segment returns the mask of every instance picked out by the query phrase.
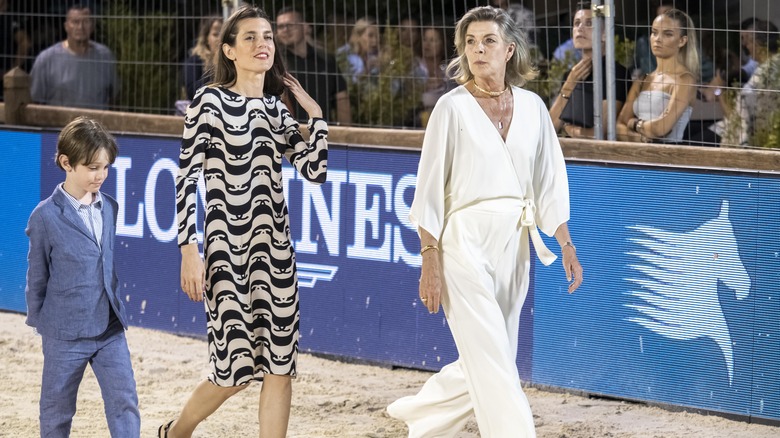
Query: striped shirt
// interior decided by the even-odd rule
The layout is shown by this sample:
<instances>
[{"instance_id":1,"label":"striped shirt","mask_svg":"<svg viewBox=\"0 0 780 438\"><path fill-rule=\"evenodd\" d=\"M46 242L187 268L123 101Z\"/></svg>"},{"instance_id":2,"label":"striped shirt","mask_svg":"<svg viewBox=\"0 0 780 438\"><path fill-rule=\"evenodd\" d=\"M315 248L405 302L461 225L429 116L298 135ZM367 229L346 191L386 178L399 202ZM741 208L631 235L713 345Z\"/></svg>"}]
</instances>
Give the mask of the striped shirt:
<instances>
[{"instance_id":1,"label":"striped shirt","mask_svg":"<svg viewBox=\"0 0 780 438\"><path fill-rule=\"evenodd\" d=\"M103 222L101 210L102 210L102 197L99 191L93 194L93 200L91 204L86 205L81 202L64 190L64 183L58 186L59 190L66 195L66 197L84 223L87 228L92 234L99 247L101 247Z\"/></svg>"}]
</instances>

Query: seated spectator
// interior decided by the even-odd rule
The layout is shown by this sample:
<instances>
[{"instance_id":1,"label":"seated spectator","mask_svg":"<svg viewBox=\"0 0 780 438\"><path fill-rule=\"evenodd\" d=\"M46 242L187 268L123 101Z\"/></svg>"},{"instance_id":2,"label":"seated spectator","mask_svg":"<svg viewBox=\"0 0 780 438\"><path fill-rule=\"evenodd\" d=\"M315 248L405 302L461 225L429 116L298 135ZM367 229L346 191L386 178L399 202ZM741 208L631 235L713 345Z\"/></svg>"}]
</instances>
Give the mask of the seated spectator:
<instances>
[{"instance_id":1,"label":"seated spectator","mask_svg":"<svg viewBox=\"0 0 780 438\"><path fill-rule=\"evenodd\" d=\"M637 38L635 46L634 62L637 69L635 73L635 77L640 77L654 71L657 67L656 60L652 53L650 45L650 37L646 34L642 34ZM674 0L659 0L655 9L655 14L653 18L661 15L674 8Z\"/></svg>"},{"instance_id":2,"label":"seated spectator","mask_svg":"<svg viewBox=\"0 0 780 438\"><path fill-rule=\"evenodd\" d=\"M696 97L696 86L699 75L700 64L693 22L687 14L676 9L672 9L655 18L652 25L650 43L657 65L655 70L641 79L634 81L626 102L617 120L617 134L619 139L627 141L647 141L667 143L677 143L681 141L692 111L691 105Z\"/></svg>"},{"instance_id":3,"label":"seated spectator","mask_svg":"<svg viewBox=\"0 0 780 438\"><path fill-rule=\"evenodd\" d=\"M428 72L422 58L421 26L415 18L410 17L406 17L399 22L398 33L398 40L399 46L404 48L402 51L412 56L409 62L409 70L407 74L411 77L424 80L428 78ZM392 56L393 48L388 46L386 57Z\"/></svg>"},{"instance_id":4,"label":"seated spectator","mask_svg":"<svg viewBox=\"0 0 780 438\"><path fill-rule=\"evenodd\" d=\"M768 141L770 133L778 134L772 118L779 118L780 88L780 55L778 51L778 28L773 23L760 19L755 19L747 33L742 38L742 42L758 65L747 82L738 93L733 107L724 104L725 120L716 124L716 131L722 138L721 145L768 146L764 142Z\"/></svg>"},{"instance_id":5,"label":"seated spectator","mask_svg":"<svg viewBox=\"0 0 780 438\"><path fill-rule=\"evenodd\" d=\"M211 81L211 73L214 63L214 55L219 48L219 37L222 26L222 18L218 17L210 17L202 20L195 46L190 51L190 56L185 60L183 72L183 79L186 96L188 100L192 100L195 94L196 90L207 84Z\"/></svg>"},{"instance_id":6,"label":"seated spectator","mask_svg":"<svg viewBox=\"0 0 780 438\"><path fill-rule=\"evenodd\" d=\"M338 69L335 59L326 53L317 50L307 42L307 29L309 25L303 22L303 15L298 11L291 8L282 8L277 14L276 20L277 34L277 43L279 47L279 54L283 56L287 68L298 80L302 86L321 107L327 121L335 121L342 124L350 124L352 121L349 97L346 84ZM294 116L299 119L308 115L294 98L290 109Z\"/></svg>"},{"instance_id":7,"label":"seated spectator","mask_svg":"<svg viewBox=\"0 0 780 438\"><path fill-rule=\"evenodd\" d=\"M116 72L116 62L113 54L107 47L90 39L94 26L89 7L76 5L68 8L64 26L67 36L66 40L57 43L41 52L35 60L31 73L31 96L34 102L52 105L81 107L85 108L106 109L114 102L118 95L118 84Z\"/></svg>"},{"instance_id":8,"label":"seated spectator","mask_svg":"<svg viewBox=\"0 0 780 438\"><path fill-rule=\"evenodd\" d=\"M363 76L368 75L374 76L379 74L379 29L374 20L367 17L358 20L353 27L349 42L337 50L337 56L341 70L348 82L355 83Z\"/></svg>"},{"instance_id":9,"label":"seated spectator","mask_svg":"<svg viewBox=\"0 0 780 438\"><path fill-rule=\"evenodd\" d=\"M593 87L594 87L592 70L593 42L592 12L589 1L584 1L579 4L573 20L573 36L574 48L582 52L583 57L564 77L564 82L558 97L550 108L550 116L557 131L563 130L569 137L588 138L594 138ZM616 113L620 112L627 97L627 90L631 79L629 71L622 65L615 63L616 91L615 95L616 105ZM602 49L602 59L594 62L601 62L603 71L601 86L603 99L602 114L606 117L607 112L606 53ZM605 45L605 33L595 43ZM607 126L606 122L601 125L606 133Z\"/></svg>"},{"instance_id":10,"label":"seated spectator","mask_svg":"<svg viewBox=\"0 0 780 438\"><path fill-rule=\"evenodd\" d=\"M415 58L415 63L421 64L422 49L421 42L421 35L420 24L415 18L409 17L405 17L400 20L398 28L399 32L399 42L410 50Z\"/></svg>"},{"instance_id":11,"label":"seated spectator","mask_svg":"<svg viewBox=\"0 0 780 438\"><path fill-rule=\"evenodd\" d=\"M755 54L751 50L754 48L750 45L753 41L752 36L755 30L755 25L759 18L751 17L744 20L740 23L740 39L742 50L742 71L743 73L742 82L746 83L754 73L760 64L755 58Z\"/></svg>"},{"instance_id":12,"label":"seated spectator","mask_svg":"<svg viewBox=\"0 0 780 438\"><path fill-rule=\"evenodd\" d=\"M741 79L742 75L739 54L722 47L714 48L713 59L714 74L709 82L703 83L698 92L698 98L709 105L722 106L725 101L721 96L728 87L742 87ZM718 146L722 140L716 133L716 123L712 120L698 120L690 122L686 136L689 144L707 146Z\"/></svg>"},{"instance_id":13,"label":"seated spectator","mask_svg":"<svg viewBox=\"0 0 780 438\"><path fill-rule=\"evenodd\" d=\"M30 40L26 32L22 27L18 18L10 13L7 0L0 0L0 77L4 76L7 72L16 67L23 68L31 45ZM0 86L0 100L3 100L3 87Z\"/></svg>"},{"instance_id":14,"label":"seated spectator","mask_svg":"<svg viewBox=\"0 0 780 438\"><path fill-rule=\"evenodd\" d=\"M447 49L449 46L445 28L441 27L428 27L423 30L422 47L422 58L425 74L427 78L422 96L422 101L423 109L421 113L421 126L425 127L427 123L427 118L440 97L448 91L453 83L448 79L446 71L448 62Z\"/></svg>"}]
</instances>

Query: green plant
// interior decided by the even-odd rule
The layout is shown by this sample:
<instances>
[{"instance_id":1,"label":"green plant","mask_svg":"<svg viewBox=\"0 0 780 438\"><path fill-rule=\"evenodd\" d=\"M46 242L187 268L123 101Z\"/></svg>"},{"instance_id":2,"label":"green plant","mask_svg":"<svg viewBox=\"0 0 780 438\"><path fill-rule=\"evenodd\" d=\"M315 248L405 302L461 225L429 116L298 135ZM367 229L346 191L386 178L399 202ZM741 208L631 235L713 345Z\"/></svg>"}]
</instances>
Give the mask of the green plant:
<instances>
[{"instance_id":1,"label":"green plant","mask_svg":"<svg viewBox=\"0 0 780 438\"><path fill-rule=\"evenodd\" d=\"M564 60L553 59L550 63L545 61L539 63L539 75L533 80L528 82L524 88L534 92L541 97L548 106L550 105L553 97L557 95L562 85L564 76L576 62L575 55L571 52L566 52ZM538 49L532 48L531 55L538 60L537 55Z\"/></svg>"},{"instance_id":2,"label":"green plant","mask_svg":"<svg viewBox=\"0 0 780 438\"><path fill-rule=\"evenodd\" d=\"M766 123L755 130L751 140L751 144L762 147L769 148L780 148L780 110L775 109L774 111L769 111L766 117Z\"/></svg>"},{"instance_id":3,"label":"green plant","mask_svg":"<svg viewBox=\"0 0 780 438\"><path fill-rule=\"evenodd\" d=\"M416 111L421 107L421 96L425 80L414 74L414 55L411 49L400 43L397 29L388 27L384 35L385 43L382 50L378 75L365 74L354 80L348 80L348 90L352 106L353 122L364 125L379 126L413 126L416 122ZM350 71L345 52L336 57L342 71Z\"/></svg>"},{"instance_id":4,"label":"green plant","mask_svg":"<svg viewBox=\"0 0 780 438\"><path fill-rule=\"evenodd\" d=\"M127 0L118 0L109 4L104 26L108 46L113 50L118 62L117 68L120 84L119 110L153 113L171 113L177 94L179 68L170 61L175 59L178 48L175 39L175 24L173 18L156 12L142 17L143 23L139 23L137 13L131 9Z\"/></svg>"},{"instance_id":5,"label":"green plant","mask_svg":"<svg viewBox=\"0 0 780 438\"><path fill-rule=\"evenodd\" d=\"M759 86L760 90L755 90L752 92L756 93L755 112L752 116L752 134L750 140L751 145L767 148L780 148L780 54L776 54L767 61L763 76L764 82Z\"/></svg>"},{"instance_id":6,"label":"green plant","mask_svg":"<svg viewBox=\"0 0 780 438\"><path fill-rule=\"evenodd\" d=\"M636 43L630 39L623 37L622 39L619 35L615 35L615 61L626 68L631 68L633 64L633 59Z\"/></svg>"},{"instance_id":7,"label":"green plant","mask_svg":"<svg viewBox=\"0 0 780 438\"><path fill-rule=\"evenodd\" d=\"M780 53L762 64L751 79L751 85L749 89L742 89L735 87L722 94L721 99L725 98L725 111L724 130L722 134L722 144L726 146L740 145L767 148L780 148L780 90ZM743 131L746 127L748 131L747 144L740 144L744 140ZM742 111L737 110L737 98L741 99Z\"/></svg>"}]
</instances>

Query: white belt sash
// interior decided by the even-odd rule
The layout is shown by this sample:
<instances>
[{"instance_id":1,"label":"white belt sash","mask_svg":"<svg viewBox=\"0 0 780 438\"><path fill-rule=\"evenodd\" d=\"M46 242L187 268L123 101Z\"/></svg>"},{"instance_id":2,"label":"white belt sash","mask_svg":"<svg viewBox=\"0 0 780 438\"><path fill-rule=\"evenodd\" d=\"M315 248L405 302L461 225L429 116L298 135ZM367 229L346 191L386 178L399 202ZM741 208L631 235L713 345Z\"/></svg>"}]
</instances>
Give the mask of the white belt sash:
<instances>
[{"instance_id":1,"label":"white belt sash","mask_svg":"<svg viewBox=\"0 0 780 438\"><path fill-rule=\"evenodd\" d=\"M521 211L520 218L518 222L518 227L521 228L521 238L527 242L526 233L530 234L530 237L536 252L537 256L544 265L548 266L554 262L557 258L546 246L542 239L535 222L535 205L531 199L521 199Z\"/></svg>"}]
</instances>

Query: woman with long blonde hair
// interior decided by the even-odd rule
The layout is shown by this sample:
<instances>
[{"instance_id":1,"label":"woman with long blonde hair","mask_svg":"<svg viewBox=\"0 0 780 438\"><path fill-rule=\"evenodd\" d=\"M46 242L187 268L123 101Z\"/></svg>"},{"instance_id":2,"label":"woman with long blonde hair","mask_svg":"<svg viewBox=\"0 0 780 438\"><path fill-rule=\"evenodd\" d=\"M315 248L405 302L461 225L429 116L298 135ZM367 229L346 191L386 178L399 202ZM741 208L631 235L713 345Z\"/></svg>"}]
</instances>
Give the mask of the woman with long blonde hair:
<instances>
[{"instance_id":1,"label":"woman with long blonde hair","mask_svg":"<svg viewBox=\"0 0 780 438\"><path fill-rule=\"evenodd\" d=\"M358 20L352 29L351 35L348 44L341 47L337 52L337 58L339 62L346 80L352 83L357 82L363 75L375 75L379 73L379 54L380 38L379 29L375 21L367 16Z\"/></svg>"},{"instance_id":2,"label":"woman with long blonde hair","mask_svg":"<svg viewBox=\"0 0 780 438\"><path fill-rule=\"evenodd\" d=\"M657 68L649 74L633 83L626 102L617 120L617 138L626 141L669 143L676 143L681 141L692 111L691 105L696 97L697 84L700 74L700 60L697 47L697 40L693 22L688 15L677 9L671 9L653 19L650 39L652 52L657 61Z\"/></svg>"}]
</instances>

